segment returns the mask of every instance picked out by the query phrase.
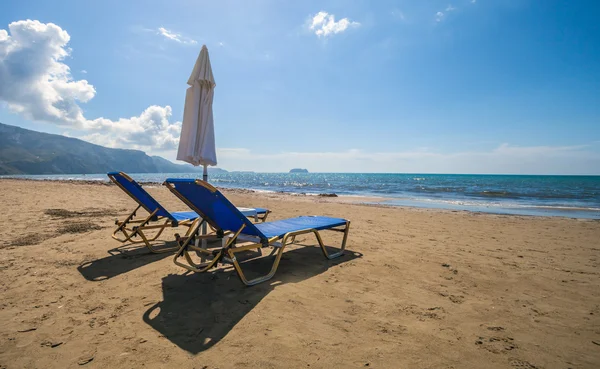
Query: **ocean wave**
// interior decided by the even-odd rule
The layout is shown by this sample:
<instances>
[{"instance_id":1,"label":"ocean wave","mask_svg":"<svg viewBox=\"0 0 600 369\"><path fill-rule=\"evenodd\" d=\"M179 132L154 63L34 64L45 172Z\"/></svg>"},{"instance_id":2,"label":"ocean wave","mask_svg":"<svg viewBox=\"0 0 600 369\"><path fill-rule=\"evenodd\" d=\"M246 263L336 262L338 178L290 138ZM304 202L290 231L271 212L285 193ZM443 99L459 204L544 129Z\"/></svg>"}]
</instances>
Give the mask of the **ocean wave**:
<instances>
[{"instance_id":1,"label":"ocean wave","mask_svg":"<svg viewBox=\"0 0 600 369\"><path fill-rule=\"evenodd\" d=\"M470 200L442 199L421 198L415 197L401 199L401 198L390 200L391 201L398 201L407 200L417 202L436 203L469 207L490 207L501 208L530 209L566 210L593 212L600 212L600 207L575 205L541 205L499 201L498 202Z\"/></svg>"},{"instance_id":2,"label":"ocean wave","mask_svg":"<svg viewBox=\"0 0 600 369\"><path fill-rule=\"evenodd\" d=\"M463 187L432 187L418 186L420 187L415 187L414 190L422 192L437 193L464 193L467 189Z\"/></svg>"},{"instance_id":3,"label":"ocean wave","mask_svg":"<svg viewBox=\"0 0 600 369\"><path fill-rule=\"evenodd\" d=\"M510 193L506 191L483 191L478 193L484 196L499 196L504 197L508 195L510 195Z\"/></svg>"}]
</instances>

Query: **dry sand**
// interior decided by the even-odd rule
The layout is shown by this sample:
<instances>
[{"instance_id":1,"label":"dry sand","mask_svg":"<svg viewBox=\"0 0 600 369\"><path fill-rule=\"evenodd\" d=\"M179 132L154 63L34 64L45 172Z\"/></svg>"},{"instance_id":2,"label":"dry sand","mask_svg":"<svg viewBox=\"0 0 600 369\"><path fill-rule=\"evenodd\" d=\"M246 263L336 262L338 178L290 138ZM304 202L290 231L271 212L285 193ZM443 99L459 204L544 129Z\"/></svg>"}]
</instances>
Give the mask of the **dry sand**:
<instances>
[{"instance_id":1,"label":"dry sand","mask_svg":"<svg viewBox=\"0 0 600 369\"><path fill-rule=\"evenodd\" d=\"M211 274L191 275L174 265L170 255L151 255L143 249L113 250L120 244L110 238L115 216L124 216L134 203L114 185L0 180L1 219L0 240L1 299L0 368L163 368L584 368L600 368L600 222L558 218L524 217L349 204L349 199L226 191L227 196L239 206L261 206L273 209L272 219L308 214L344 217L352 221L346 256L332 261L325 260L312 237L298 240L309 247L294 246L287 250L275 279L254 287L244 287L230 269ZM171 210L187 210L183 204L160 185L148 189ZM335 245L340 239L326 234L325 241Z\"/></svg>"}]
</instances>

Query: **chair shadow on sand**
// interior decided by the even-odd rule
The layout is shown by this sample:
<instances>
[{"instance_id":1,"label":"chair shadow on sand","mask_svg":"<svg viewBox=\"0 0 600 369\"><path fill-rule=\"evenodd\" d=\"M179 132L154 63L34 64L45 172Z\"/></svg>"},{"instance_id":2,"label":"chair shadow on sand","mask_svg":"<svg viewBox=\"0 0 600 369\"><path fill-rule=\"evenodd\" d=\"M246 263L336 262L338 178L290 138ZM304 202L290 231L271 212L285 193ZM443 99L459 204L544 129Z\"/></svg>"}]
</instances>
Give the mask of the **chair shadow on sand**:
<instances>
[{"instance_id":1,"label":"chair shadow on sand","mask_svg":"<svg viewBox=\"0 0 600 369\"><path fill-rule=\"evenodd\" d=\"M77 268L84 278L91 281L102 281L131 271L146 265L163 259L167 257L173 257L173 253L164 253L156 254L149 252L147 248L138 244L125 245L109 250L109 256L99 259L82 263ZM158 246L159 249L163 247L172 247L176 243L173 241Z\"/></svg>"},{"instance_id":2,"label":"chair shadow on sand","mask_svg":"<svg viewBox=\"0 0 600 369\"><path fill-rule=\"evenodd\" d=\"M303 247L284 252L277 272L271 280L252 287L247 287L242 284L233 268L202 274L189 273L167 275L162 280L163 295L164 300L153 305L143 314L143 320L169 340L182 349L194 354L207 350L217 343L272 290L279 285L290 283L298 283L320 274L335 266L362 257L362 254L348 250L341 257L331 260L326 260L319 249L314 247ZM263 257L242 263L242 267L248 277L264 273L270 269L273 261L272 257Z\"/></svg>"}]
</instances>

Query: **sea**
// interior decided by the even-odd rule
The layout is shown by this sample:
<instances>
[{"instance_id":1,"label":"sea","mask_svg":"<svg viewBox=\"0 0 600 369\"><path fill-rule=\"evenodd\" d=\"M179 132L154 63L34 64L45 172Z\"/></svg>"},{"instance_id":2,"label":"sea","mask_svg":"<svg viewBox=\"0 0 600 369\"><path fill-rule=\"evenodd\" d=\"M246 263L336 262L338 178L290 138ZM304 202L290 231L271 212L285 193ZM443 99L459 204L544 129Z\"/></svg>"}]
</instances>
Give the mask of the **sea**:
<instances>
[{"instance_id":1,"label":"sea","mask_svg":"<svg viewBox=\"0 0 600 369\"><path fill-rule=\"evenodd\" d=\"M376 203L394 206L406 206L424 208L434 208L503 214L539 216L555 216L591 219L600 219L600 176L553 176L531 175L478 175L456 174L384 174L338 173L274 173L228 172L209 174L209 182L218 187L245 189L267 192L277 192L312 195L326 194L349 195L363 197L365 203ZM140 182L161 184L168 177L191 178L199 178L199 173L146 173L128 175ZM108 181L106 174L88 174L86 175L26 175L9 177L45 180L87 180Z\"/></svg>"}]
</instances>

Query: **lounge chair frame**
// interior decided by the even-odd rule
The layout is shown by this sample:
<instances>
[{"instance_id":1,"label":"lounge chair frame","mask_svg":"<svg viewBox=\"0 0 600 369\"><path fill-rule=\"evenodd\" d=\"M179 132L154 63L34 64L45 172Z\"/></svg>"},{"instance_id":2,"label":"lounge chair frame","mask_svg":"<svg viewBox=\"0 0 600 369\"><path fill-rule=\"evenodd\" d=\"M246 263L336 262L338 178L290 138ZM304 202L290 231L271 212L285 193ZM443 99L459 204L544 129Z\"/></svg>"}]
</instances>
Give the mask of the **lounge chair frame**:
<instances>
[{"instance_id":1,"label":"lounge chair frame","mask_svg":"<svg viewBox=\"0 0 600 369\"><path fill-rule=\"evenodd\" d=\"M266 281L272 278L275 274L279 265L285 247L295 241L296 236L312 233L314 234L325 258L329 260L339 257L344 253L351 221L346 221L346 225L324 230L344 233L339 251L329 254L318 230L310 228L287 233L282 237L277 236L262 241L259 237L250 236L241 234L246 225L242 225L238 230L219 232L216 225L211 224L211 220L204 216L195 220L183 238L177 238L180 246L173 259L175 264L187 270L198 273L206 272L215 267L220 263L233 265L241 281L247 286L252 286ZM270 247L274 248L269 256L275 255L270 271L265 275L249 280L247 279L235 254L252 250L260 251L263 247ZM227 237L227 241L221 248L204 249L194 245L194 239L217 239ZM202 216L201 210L178 192L168 181L164 183L172 192L192 209ZM214 232L207 235L198 235L198 231L205 218ZM204 187L214 193L218 190L205 181L196 180L195 183ZM190 254L191 250L201 256L201 260L210 259L209 261L197 264L193 260ZM238 240L249 244L241 246L236 245ZM179 260L183 255L186 263Z\"/></svg>"},{"instance_id":2,"label":"lounge chair frame","mask_svg":"<svg viewBox=\"0 0 600 369\"><path fill-rule=\"evenodd\" d=\"M151 242L156 241L166 228L175 228L179 226L191 227L194 223L195 219L176 221L163 216L157 216L158 208L152 211L145 206L128 190L124 187L110 173L107 177L135 201L139 205L122 221L115 219L116 228L112 234L112 238L122 243L128 242L133 245L143 243L153 253L159 253L172 252L179 249L179 245L169 247L157 248L152 246ZM258 214L254 217L255 221L265 222L271 210L266 209L265 213ZM149 215L143 219L135 219L136 215L142 207ZM135 181L125 173L119 172L121 176L130 182ZM147 235L145 231L157 232L152 235ZM152 222L163 222L160 224L149 224Z\"/></svg>"},{"instance_id":3,"label":"lounge chair frame","mask_svg":"<svg viewBox=\"0 0 600 369\"><path fill-rule=\"evenodd\" d=\"M180 226L184 226L189 227L193 224L193 220L178 221L174 221L163 216L155 216L159 209L152 211L141 204L135 196L133 195L115 179L109 173L108 178L133 199L139 205L122 221L115 219L116 228L112 234L112 238L122 243L138 244L142 243L153 253L159 253L172 252L178 249L179 246L160 248L153 247L151 243L156 240L166 228L172 228ZM150 215L142 219L134 219L141 207ZM118 173L127 180L133 183L133 179L123 172ZM148 231L156 231L156 234L148 236L143 232ZM160 224L150 225L150 222L163 222ZM121 232L124 236L119 236ZM134 239L139 236L140 239Z\"/></svg>"}]
</instances>

